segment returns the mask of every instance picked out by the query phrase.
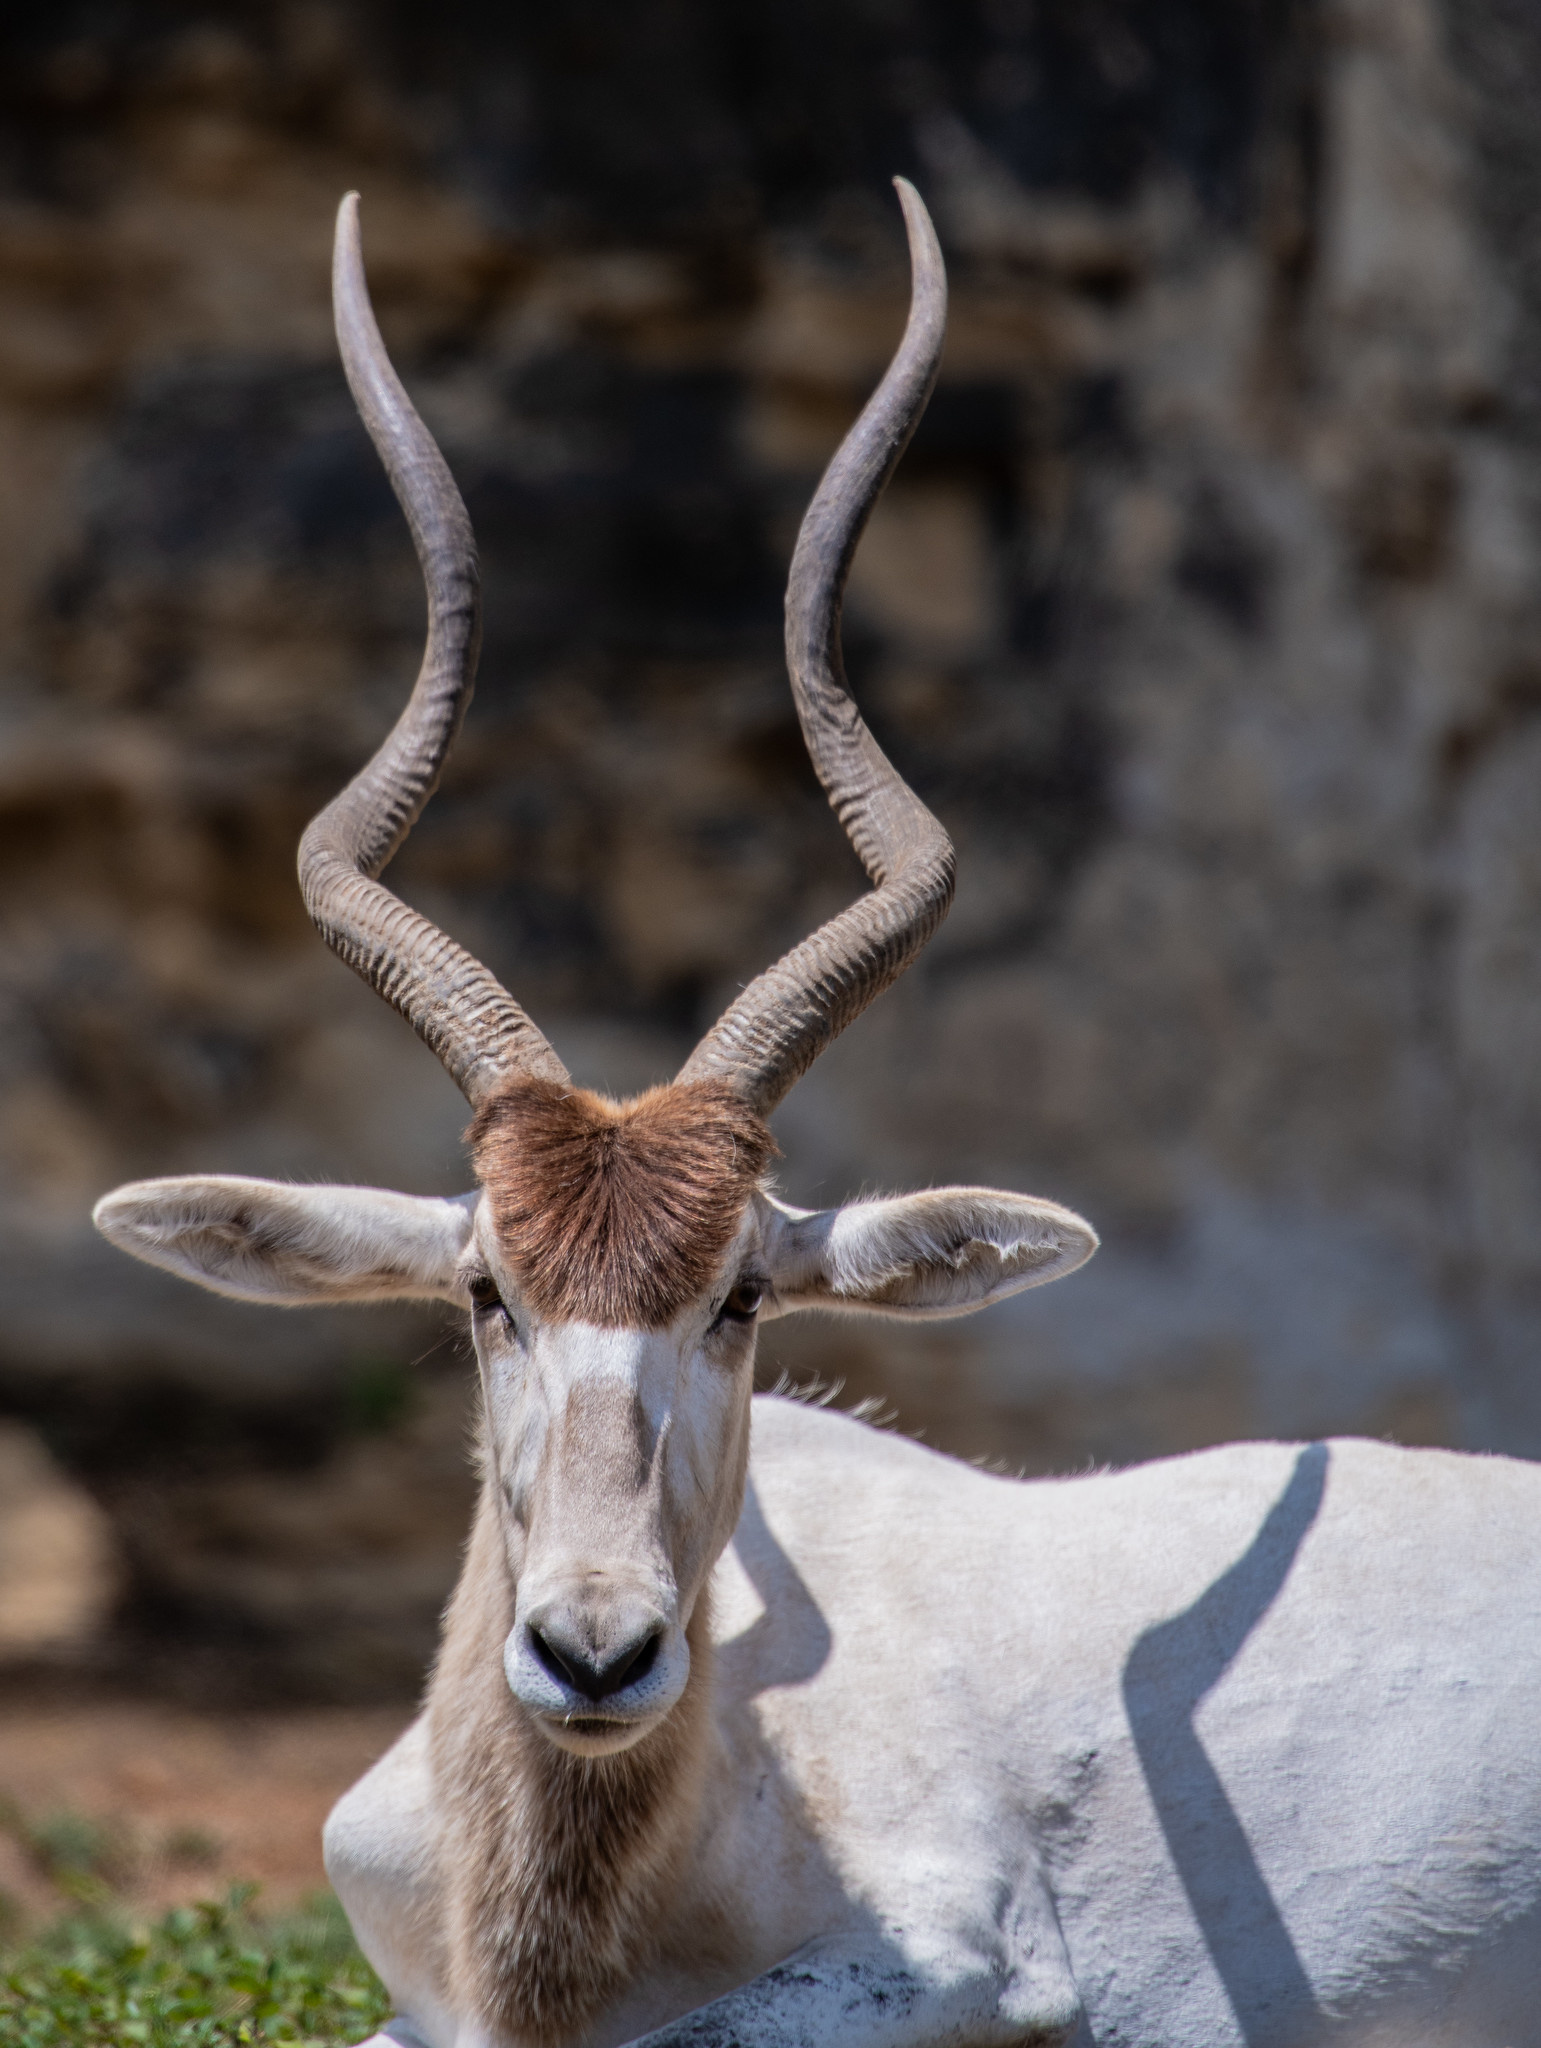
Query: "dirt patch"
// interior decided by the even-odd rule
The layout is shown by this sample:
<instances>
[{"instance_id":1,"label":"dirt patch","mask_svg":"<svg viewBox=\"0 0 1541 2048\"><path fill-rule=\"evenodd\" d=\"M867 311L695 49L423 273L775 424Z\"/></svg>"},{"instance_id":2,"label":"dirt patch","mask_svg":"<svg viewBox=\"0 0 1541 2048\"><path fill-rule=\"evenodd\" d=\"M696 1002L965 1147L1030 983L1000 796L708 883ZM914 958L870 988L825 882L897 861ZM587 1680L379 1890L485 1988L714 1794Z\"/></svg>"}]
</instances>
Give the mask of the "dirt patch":
<instances>
[{"instance_id":1,"label":"dirt patch","mask_svg":"<svg viewBox=\"0 0 1541 2048\"><path fill-rule=\"evenodd\" d=\"M215 1716L144 1703L0 1708L0 1810L10 1815L0 1842L0 1890L27 1921L55 1916L81 1895L105 1896L134 1914L222 1893L232 1881L256 1880L264 1905L283 1905L325 1883L319 1835L330 1804L387 1748L411 1716L407 1709L328 1709Z\"/></svg>"}]
</instances>

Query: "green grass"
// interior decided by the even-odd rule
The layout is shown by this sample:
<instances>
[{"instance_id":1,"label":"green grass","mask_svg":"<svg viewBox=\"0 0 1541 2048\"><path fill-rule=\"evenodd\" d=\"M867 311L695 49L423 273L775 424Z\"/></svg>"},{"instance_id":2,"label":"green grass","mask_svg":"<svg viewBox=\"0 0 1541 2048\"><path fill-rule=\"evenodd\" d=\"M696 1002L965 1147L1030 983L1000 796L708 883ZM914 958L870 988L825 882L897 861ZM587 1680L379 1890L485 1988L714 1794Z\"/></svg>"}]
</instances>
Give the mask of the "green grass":
<instances>
[{"instance_id":1,"label":"green grass","mask_svg":"<svg viewBox=\"0 0 1541 2048\"><path fill-rule=\"evenodd\" d=\"M102 1908L88 1906L0 1960L0 2048L236 2048L236 2044L306 2044L306 2048L340 2048L370 2035L391 2013L385 1992L356 1948L337 1901L323 1894L297 1912L267 1920L252 1912L253 1887L237 1888L225 1903L176 1909L148 1927L131 1927Z\"/></svg>"}]
</instances>

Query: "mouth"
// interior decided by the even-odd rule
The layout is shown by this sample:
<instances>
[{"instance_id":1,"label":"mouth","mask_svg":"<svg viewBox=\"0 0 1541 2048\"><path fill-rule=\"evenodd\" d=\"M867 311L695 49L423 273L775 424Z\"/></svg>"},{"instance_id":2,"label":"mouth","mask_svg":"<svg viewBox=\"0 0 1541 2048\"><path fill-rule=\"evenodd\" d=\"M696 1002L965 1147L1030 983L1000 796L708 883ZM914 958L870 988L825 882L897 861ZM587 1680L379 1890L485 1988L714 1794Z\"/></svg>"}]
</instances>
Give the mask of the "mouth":
<instances>
[{"instance_id":1,"label":"mouth","mask_svg":"<svg viewBox=\"0 0 1541 2048\"><path fill-rule=\"evenodd\" d=\"M629 1729L634 1723L619 1716L586 1716L545 1717L554 1725L561 1728L563 1732L587 1738L603 1738Z\"/></svg>"},{"instance_id":2,"label":"mouth","mask_svg":"<svg viewBox=\"0 0 1541 2048\"><path fill-rule=\"evenodd\" d=\"M596 1757L616 1754L629 1748L647 1734L661 1717L656 1710L632 1717L541 1713L535 1716L542 1733L557 1747L577 1756Z\"/></svg>"}]
</instances>

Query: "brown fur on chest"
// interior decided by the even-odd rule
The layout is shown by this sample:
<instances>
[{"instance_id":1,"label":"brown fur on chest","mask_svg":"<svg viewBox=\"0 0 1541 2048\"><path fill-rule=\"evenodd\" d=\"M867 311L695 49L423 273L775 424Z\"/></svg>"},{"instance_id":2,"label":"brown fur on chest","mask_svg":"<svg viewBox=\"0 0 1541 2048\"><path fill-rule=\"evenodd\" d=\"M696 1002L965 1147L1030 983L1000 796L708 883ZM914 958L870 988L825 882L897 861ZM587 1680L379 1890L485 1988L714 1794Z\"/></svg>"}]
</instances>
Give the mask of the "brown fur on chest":
<instances>
[{"instance_id":1,"label":"brown fur on chest","mask_svg":"<svg viewBox=\"0 0 1541 2048\"><path fill-rule=\"evenodd\" d=\"M573 2040L654 1957L682 1874L698 1804L701 1743L693 1724L706 1706L700 1682L695 1695L633 1753L588 1760L555 1753L523 1757L516 1826L479 1846L486 1859L467 1925L478 2006L510 2040L553 2045Z\"/></svg>"},{"instance_id":2,"label":"brown fur on chest","mask_svg":"<svg viewBox=\"0 0 1541 2048\"><path fill-rule=\"evenodd\" d=\"M487 1192L500 1245L534 1311L547 1317L610 1326L663 1328L708 1285L740 1225L746 1201L778 1149L762 1119L721 1083L669 1084L622 1103L567 1085L523 1078L482 1105L468 1134L478 1175Z\"/></svg>"},{"instance_id":3,"label":"brown fur on chest","mask_svg":"<svg viewBox=\"0 0 1541 2048\"><path fill-rule=\"evenodd\" d=\"M481 2017L494 2039L531 2048L558 2048L573 2041L658 1952L698 1826L710 1717L711 1649L709 1606L703 1595L687 1629L693 1663L685 1692L665 1722L628 1752L590 1760L560 1752L535 1728L507 1690L498 1654L513 1606L491 1492L484 1486L462 1583L454 1596L428 1706L435 1786L441 1803L441 1866L445 1883L453 1998Z\"/></svg>"}]
</instances>

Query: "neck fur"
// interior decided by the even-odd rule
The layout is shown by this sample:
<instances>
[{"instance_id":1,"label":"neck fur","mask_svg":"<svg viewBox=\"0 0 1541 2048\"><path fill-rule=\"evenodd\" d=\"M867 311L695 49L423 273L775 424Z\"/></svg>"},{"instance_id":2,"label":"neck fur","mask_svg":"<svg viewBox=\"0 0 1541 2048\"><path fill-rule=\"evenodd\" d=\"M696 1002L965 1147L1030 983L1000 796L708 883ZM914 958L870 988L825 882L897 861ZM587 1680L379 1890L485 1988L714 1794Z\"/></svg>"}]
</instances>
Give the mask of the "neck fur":
<instances>
[{"instance_id":1,"label":"neck fur","mask_svg":"<svg viewBox=\"0 0 1541 2048\"><path fill-rule=\"evenodd\" d=\"M514 1599L490 1489L484 1489L462 1580L452 1603L428 1701L431 1751L442 1816L440 1856L449 1911L450 1967L463 2006L480 2014L494 2038L545 2048L575 2038L658 1948L659 1898L667 1898L693 1839L705 1772L711 1688L709 1615L704 1591L687 1630L692 1662L686 1690L658 1729L619 1754L585 1759L560 1750L540 1732L506 1686L501 1659Z\"/></svg>"}]
</instances>

